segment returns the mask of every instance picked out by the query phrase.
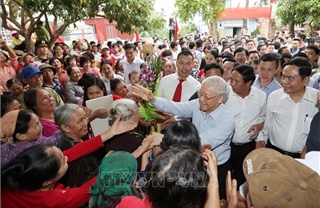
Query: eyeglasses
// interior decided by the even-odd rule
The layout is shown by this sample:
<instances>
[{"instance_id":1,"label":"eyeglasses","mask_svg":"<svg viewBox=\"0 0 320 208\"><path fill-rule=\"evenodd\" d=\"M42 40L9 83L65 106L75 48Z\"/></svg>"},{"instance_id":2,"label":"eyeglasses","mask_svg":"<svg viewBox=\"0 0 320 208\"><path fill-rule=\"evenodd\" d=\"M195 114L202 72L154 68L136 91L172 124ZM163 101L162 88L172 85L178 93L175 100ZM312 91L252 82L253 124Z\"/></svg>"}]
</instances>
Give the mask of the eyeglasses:
<instances>
[{"instance_id":1,"label":"eyeglasses","mask_svg":"<svg viewBox=\"0 0 320 208\"><path fill-rule=\"evenodd\" d=\"M288 79L289 82L291 82L295 81L295 77L291 76L287 76L283 75L281 77L282 82L283 81L286 79Z\"/></svg>"},{"instance_id":2,"label":"eyeglasses","mask_svg":"<svg viewBox=\"0 0 320 208\"><path fill-rule=\"evenodd\" d=\"M199 100L202 96L206 102L207 101L216 97L218 97L218 95L210 97L206 95L203 95L200 91L197 92Z\"/></svg>"}]
</instances>

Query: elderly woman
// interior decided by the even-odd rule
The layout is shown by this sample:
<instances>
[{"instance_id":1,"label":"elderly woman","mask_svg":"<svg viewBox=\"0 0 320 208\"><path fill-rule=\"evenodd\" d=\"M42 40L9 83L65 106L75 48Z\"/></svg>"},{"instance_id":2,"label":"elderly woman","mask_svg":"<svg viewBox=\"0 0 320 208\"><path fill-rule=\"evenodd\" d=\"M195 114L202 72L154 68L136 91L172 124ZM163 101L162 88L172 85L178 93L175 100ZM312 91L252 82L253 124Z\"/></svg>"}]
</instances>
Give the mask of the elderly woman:
<instances>
[{"instance_id":1,"label":"elderly woman","mask_svg":"<svg viewBox=\"0 0 320 208\"><path fill-rule=\"evenodd\" d=\"M103 142L118 134L128 131L135 127L132 121L121 121L117 119L112 127L100 135L92 139L82 142L63 152L55 146L41 145L36 145L24 151L2 168L1 175L1 195L2 193L1 207L8 207L12 208L25 207L46 207L61 208L59 207L70 208L79 207L83 205L90 199L89 189L94 183L97 177L95 177L76 188L70 188L64 186L58 182L66 173L68 169L68 163L73 162L103 146ZM64 128L67 132L71 125L78 125L85 122L85 118L80 121L78 120L72 121L68 120L69 124L62 124L61 128ZM148 150L150 142L139 149ZM84 116L83 110L79 108L76 111ZM140 150L135 153L141 153Z\"/></svg>"},{"instance_id":2,"label":"elderly woman","mask_svg":"<svg viewBox=\"0 0 320 208\"><path fill-rule=\"evenodd\" d=\"M1 167L2 167L24 150L35 145L39 144L58 145L58 141L60 140L61 133L57 132L50 137L42 137L42 126L37 115L29 111L23 110L14 110L7 113L1 118L2 138L6 143L1 145Z\"/></svg>"},{"instance_id":3,"label":"elderly woman","mask_svg":"<svg viewBox=\"0 0 320 208\"><path fill-rule=\"evenodd\" d=\"M24 93L24 100L27 108L32 110L39 118L39 120L43 128L43 130L42 134L47 137L50 136L59 129L57 125L55 124L54 119L54 112L56 105L55 101L51 94L46 90L43 88L33 88Z\"/></svg>"},{"instance_id":4,"label":"elderly woman","mask_svg":"<svg viewBox=\"0 0 320 208\"><path fill-rule=\"evenodd\" d=\"M83 95L84 93L84 91L82 87L78 85L78 82L81 78L81 73L79 68L75 65L73 66L71 66L67 67L67 74L68 74L70 78L68 82L66 83L65 90L67 102L70 103L78 104L78 103Z\"/></svg>"},{"instance_id":5,"label":"elderly woman","mask_svg":"<svg viewBox=\"0 0 320 208\"><path fill-rule=\"evenodd\" d=\"M121 120L129 120L133 121L138 127L139 121L139 115L138 108L136 104L133 100L127 99L120 99L113 102L110 110L109 111L109 125L111 126L115 121L118 116L121 115ZM136 131L132 130L134 131L129 131L122 134L114 137L105 143L105 148L106 152L110 151L111 150L132 152L138 147L140 146L143 139L143 136L139 134ZM139 162L139 168L140 166L140 160Z\"/></svg>"}]
</instances>

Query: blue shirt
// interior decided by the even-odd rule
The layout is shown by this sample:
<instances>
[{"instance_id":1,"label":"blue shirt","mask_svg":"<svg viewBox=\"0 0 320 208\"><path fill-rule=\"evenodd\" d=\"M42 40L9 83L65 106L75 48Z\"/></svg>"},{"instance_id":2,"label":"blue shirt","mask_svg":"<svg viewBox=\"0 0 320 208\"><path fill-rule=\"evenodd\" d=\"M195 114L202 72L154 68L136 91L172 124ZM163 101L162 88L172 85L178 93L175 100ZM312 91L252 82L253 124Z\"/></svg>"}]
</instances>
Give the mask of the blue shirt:
<instances>
[{"instance_id":1,"label":"blue shirt","mask_svg":"<svg viewBox=\"0 0 320 208\"><path fill-rule=\"evenodd\" d=\"M266 98L268 99L269 95L274 91L283 87L277 82L278 81L274 78L267 86L263 87L260 86L260 80L259 76L256 76L256 78L252 85L252 86L257 88L260 89L265 92L267 96Z\"/></svg>"},{"instance_id":2,"label":"blue shirt","mask_svg":"<svg viewBox=\"0 0 320 208\"><path fill-rule=\"evenodd\" d=\"M230 157L230 144L235 128L235 121L233 116L227 109L223 103L216 109L208 115L204 112L200 110L200 105L198 99L190 101L177 103L166 99L157 97L155 102L153 105L158 109L165 112L171 113L180 117L192 117L192 122L196 127L200 135L202 145L206 144L210 144L213 151L218 159L218 165L224 164Z\"/></svg>"}]
</instances>

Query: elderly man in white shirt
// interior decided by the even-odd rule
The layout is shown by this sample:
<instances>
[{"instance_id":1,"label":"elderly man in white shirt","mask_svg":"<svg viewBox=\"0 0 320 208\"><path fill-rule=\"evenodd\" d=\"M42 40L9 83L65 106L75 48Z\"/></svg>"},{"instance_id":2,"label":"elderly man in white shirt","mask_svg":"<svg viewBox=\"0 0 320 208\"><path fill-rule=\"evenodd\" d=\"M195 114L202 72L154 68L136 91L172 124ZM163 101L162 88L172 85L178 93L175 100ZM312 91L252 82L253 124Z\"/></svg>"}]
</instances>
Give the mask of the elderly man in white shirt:
<instances>
[{"instance_id":1,"label":"elderly man in white shirt","mask_svg":"<svg viewBox=\"0 0 320 208\"><path fill-rule=\"evenodd\" d=\"M305 59L296 58L287 63L284 67L281 80L283 88L277 90L270 94L267 104L267 108L264 129L260 132L257 140L267 142L266 147L274 149L282 153L298 159L304 147L310 128L310 124L313 117L318 111L316 104L317 90L307 87L311 72L311 64Z\"/></svg>"},{"instance_id":2,"label":"elderly man in white shirt","mask_svg":"<svg viewBox=\"0 0 320 208\"><path fill-rule=\"evenodd\" d=\"M225 104L227 108L231 113L234 116L236 124L234 133L231 144L231 155L230 160L234 174L234 178L238 181L238 187L246 181L242 168L244 158L257 147L255 140L259 132L262 128L265 117L266 103L266 95L263 91L251 86L255 79L254 69L248 65L239 65L232 70L231 88L228 101Z\"/></svg>"}]
</instances>

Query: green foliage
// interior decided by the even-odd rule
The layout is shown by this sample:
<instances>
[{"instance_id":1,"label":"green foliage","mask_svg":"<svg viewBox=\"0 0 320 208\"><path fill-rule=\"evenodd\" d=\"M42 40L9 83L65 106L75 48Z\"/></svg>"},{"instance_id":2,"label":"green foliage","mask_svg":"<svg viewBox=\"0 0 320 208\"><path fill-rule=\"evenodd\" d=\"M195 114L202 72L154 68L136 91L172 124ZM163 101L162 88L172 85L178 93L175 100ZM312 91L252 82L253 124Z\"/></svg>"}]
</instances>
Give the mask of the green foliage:
<instances>
[{"instance_id":1,"label":"green foliage","mask_svg":"<svg viewBox=\"0 0 320 208\"><path fill-rule=\"evenodd\" d=\"M255 30L251 32L251 36L256 36L260 34L259 28L256 28Z\"/></svg>"},{"instance_id":2,"label":"green foliage","mask_svg":"<svg viewBox=\"0 0 320 208\"><path fill-rule=\"evenodd\" d=\"M178 0L174 3L177 9L176 15L184 22L186 22L191 19L198 13L202 14L203 16L203 20L207 23L214 21L218 19L220 14L224 11L225 7L225 1L223 0Z\"/></svg>"},{"instance_id":3,"label":"green foliage","mask_svg":"<svg viewBox=\"0 0 320 208\"><path fill-rule=\"evenodd\" d=\"M197 28L196 24L191 22L188 23L179 30L179 36L181 36L182 37L192 33L194 33Z\"/></svg>"},{"instance_id":4,"label":"green foliage","mask_svg":"<svg viewBox=\"0 0 320 208\"><path fill-rule=\"evenodd\" d=\"M282 22L282 24L288 24L293 21L294 21L295 24L301 24L307 21L309 21L312 26L316 27L320 25L320 5L318 0L278 0L277 3L277 15L281 18Z\"/></svg>"},{"instance_id":5,"label":"green foliage","mask_svg":"<svg viewBox=\"0 0 320 208\"><path fill-rule=\"evenodd\" d=\"M83 19L98 16L103 16L111 22L113 21L117 22L116 28L122 32L131 33L137 31L141 32L142 31L154 30L154 28L163 28L165 21L159 14L155 13L153 7L154 3L153 0L1 0L0 7L1 5L0 14L3 28L10 29L9 20L14 26L12 27L19 29L19 34L25 37L29 41L34 27L37 21L45 19L44 26L50 35L49 44L52 44L66 29L69 25ZM53 17L54 18L53 22L55 27L55 33L51 34L49 22ZM58 22L62 22L62 24L58 24Z\"/></svg>"}]
</instances>

